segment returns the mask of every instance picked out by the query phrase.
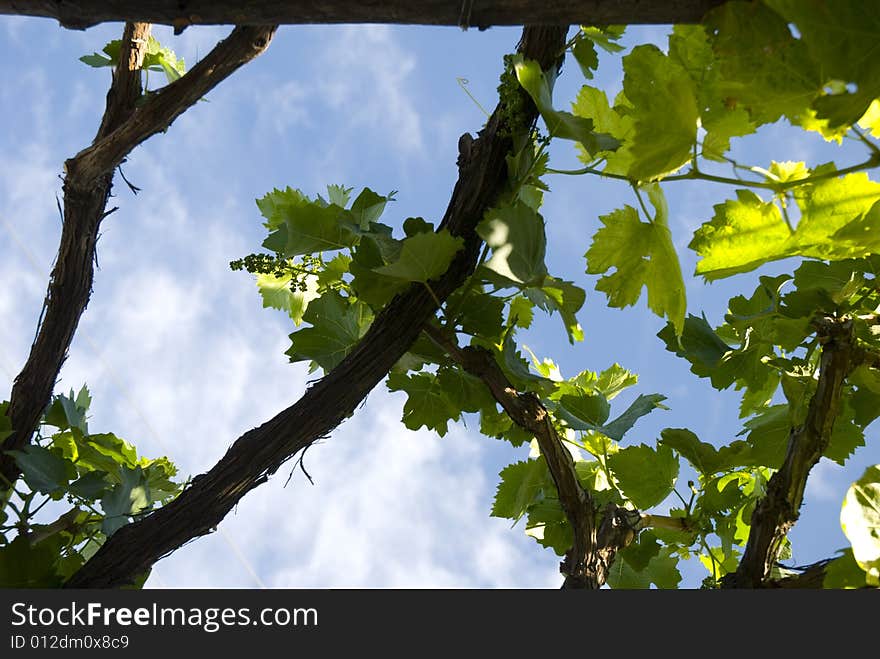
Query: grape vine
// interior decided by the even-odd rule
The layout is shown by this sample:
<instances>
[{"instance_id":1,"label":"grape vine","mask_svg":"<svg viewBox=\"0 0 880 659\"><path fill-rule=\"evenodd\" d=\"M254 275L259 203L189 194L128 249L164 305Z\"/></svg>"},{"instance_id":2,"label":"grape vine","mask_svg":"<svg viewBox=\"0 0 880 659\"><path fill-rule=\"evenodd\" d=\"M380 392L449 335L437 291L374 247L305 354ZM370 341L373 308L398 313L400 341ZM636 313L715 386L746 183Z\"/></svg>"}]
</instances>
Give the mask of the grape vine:
<instances>
[{"instance_id":1,"label":"grape vine","mask_svg":"<svg viewBox=\"0 0 880 659\"><path fill-rule=\"evenodd\" d=\"M543 119L543 128L515 134L507 162L510 185L477 227L485 246L476 269L386 378L389 390L406 392L402 422L410 430L425 427L442 435L465 414L479 414L481 433L530 449L529 457L504 468L491 515L525 521L526 533L562 557L566 580L591 572L595 586L672 588L680 584L679 560L696 557L707 569L704 587L781 584L800 574L783 563L792 554L787 532L796 521L810 469L823 456L842 465L865 441L865 430L880 413L880 286L880 186L868 174L880 164L880 69L873 58L852 55L874 51L880 26L855 0L828 5L770 0L760 3L730 2L709 13L701 25L674 26L664 50L653 44L638 45L622 57L623 89L611 104L602 90L585 83L568 111L556 109L551 93L557 73L519 55L506 55L499 93L508 114L522 112L514 83L526 91ZM296 326L287 356L329 372L363 336L376 314L412 281L427 287L446 270L462 243L422 218L405 219L402 238L379 220L394 195L379 195L366 187L350 205L350 188L329 185L326 197L310 198L296 189L274 190L257 202L269 234L262 246L273 254L254 254L231 265L255 273L264 305L286 311ZM611 307L629 307L645 296L648 308L668 322L658 340L715 388L741 391L742 431L727 444L709 444L686 428L666 428L653 445L632 443L628 434L642 416L664 407L661 393L642 393L625 410L613 409L613 399L638 378L620 365L566 376L551 358L522 357L516 333L530 329L536 309L560 316L570 343L584 338L577 316L586 298L582 287L547 272L545 219L540 212L551 175L582 175L627 181L635 202L603 216L585 254L586 270ZM760 276L752 293L734 296L721 323L688 312L684 279L670 226L664 186L695 180L736 189L694 233L688 246L700 257L694 274L710 282L794 256L801 260L787 275ZM731 142L781 119L830 141L856 140L868 151L864 161L841 166L780 160L761 165L741 164L730 155ZM871 468L846 497L844 529L853 546L824 568L826 587L878 585L877 468ZM623 27L582 27L565 45L588 82L599 65L598 49L619 55ZM584 166L571 171L549 167L550 140L573 140ZM697 473L683 494L676 488L682 458Z\"/></svg>"}]
</instances>

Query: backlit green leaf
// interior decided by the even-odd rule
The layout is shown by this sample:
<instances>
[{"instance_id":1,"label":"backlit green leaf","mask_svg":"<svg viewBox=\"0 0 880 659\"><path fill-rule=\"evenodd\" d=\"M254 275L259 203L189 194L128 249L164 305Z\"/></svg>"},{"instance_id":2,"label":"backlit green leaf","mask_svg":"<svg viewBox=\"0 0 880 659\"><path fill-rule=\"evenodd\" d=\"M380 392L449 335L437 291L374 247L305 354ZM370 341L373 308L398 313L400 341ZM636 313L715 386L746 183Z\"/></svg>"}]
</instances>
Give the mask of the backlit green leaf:
<instances>
[{"instance_id":1,"label":"backlit green leaf","mask_svg":"<svg viewBox=\"0 0 880 659\"><path fill-rule=\"evenodd\" d=\"M518 202L513 205L490 210L476 229L479 234L492 249L492 256L483 266L508 285L529 286L542 283L548 272L545 263L546 241L543 217L523 203Z\"/></svg>"},{"instance_id":2,"label":"backlit green leaf","mask_svg":"<svg viewBox=\"0 0 880 659\"><path fill-rule=\"evenodd\" d=\"M296 325L300 325L309 302L319 297L318 288L318 278L313 275L307 275L304 279L306 286L305 292L299 288L291 289L292 276L288 275L277 277L272 274L257 274L257 285L263 301L263 308L269 307L287 312Z\"/></svg>"},{"instance_id":3,"label":"backlit green leaf","mask_svg":"<svg viewBox=\"0 0 880 659\"><path fill-rule=\"evenodd\" d=\"M731 2L710 11L704 21L711 37L713 48L718 59L721 75L719 90L729 107L743 107L756 124L772 123L784 115L795 120L804 113L819 92L822 84L821 75L805 44L793 37L787 21L761 3Z\"/></svg>"},{"instance_id":4,"label":"backlit green leaf","mask_svg":"<svg viewBox=\"0 0 880 659\"><path fill-rule=\"evenodd\" d=\"M670 447L660 445L656 450L644 444L624 448L608 457L608 465L617 480L622 491L638 509L647 509L659 504L671 493L678 475L679 463Z\"/></svg>"},{"instance_id":5,"label":"backlit green leaf","mask_svg":"<svg viewBox=\"0 0 880 659\"><path fill-rule=\"evenodd\" d=\"M708 281L751 270L768 261L783 256L792 232L784 221L777 205L771 202L766 202L756 194L747 190L737 190L737 200L729 200L714 207L715 214L711 221L703 225L695 233L689 246L703 258L698 262L695 274L703 275Z\"/></svg>"},{"instance_id":6,"label":"backlit green leaf","mask_svg":"<svg viewBox=\"0 0 880 659\"><path fill-rule=\"evenodd\" d=\"M880 585L880 465L875 465L867 468L859 480L852 484L845 496L840 516L842 529L852 545L853 556L858 564L866 573L870 584L876 586Z\"/></svg>"},{"instance_id":7,"label":"backlit green leaf","mask_svg":"<svg viewBox=\"0 0 880 659\"><path fill-rule=\"evenodd\" d=\"M534 459L512 464L502 470L491 514L492 516L519 520L528 508L539 496L545 486L549 476L545 461L541 459Z\"/></svg>"},{"instance_id":8,"label":"backlit green leaf","mask_svg":"<svg viewBox=\"0 0 880 659\"><path fill-rule=\"evenodd\" d=\"M594 132L592 121L567 112L554 110L552 102L551 88L537 61L524 59L522 55L516 55L513 59L516 74L521 85L530 95L542 116L549 132L553 136L579 142L591 153L614 150L619 145L618 141L611 136Z\"/></svg>"},{"instance_id":9,"label":"backlit green leaf","mask_svg":"<svg viewBox=\"0 0 880 659\"><path fill-rule=\"evenodd\" d=\"M398 260L388 265L373 269L378 274L406 281L426 283L430 280L440 277L448 268L453 258L463 245L463 240L459 237L452 237L446 229L436 233L419 233L404 239Z\"/></svg>"},{"instance_id":10,"label":"backlit green leaf","mask_svg":"<svg viewBox=\"0 0 880 659\"><path fill-rule=\"evenodd\" d=\"M625 74L623 86L625 94L634 107L635 133L631 147L634 160L627 175L634 180L647 181L677 170L691 158L697 131L698 110L693 81L682 67L653 45L642 45L635 48L623 60Z\"/></svg>"},{"instance_id":11,"label":"backlit green leaf","mask_svg":"<svg viewBox=\"0 0 880 659\"><path fill-rule=\"evenodd\" d=\"M602 274L595 287L607 295L609 307L624 307L636 304L644 287L648 290L648 307L657 314L669 318L678 334L682 333L686 308L685 290L678 259L668 226L658 218L653 222L641 222L637 210L627 205L621 209L600 217L603 227L594 235L592 244L585 255L587 262L587 274Z\"/></svg>"},{"instance_id":12,"label":"backlit green leaf","mask_svg":"<svg viewBox=\"0 0 880 659\"><path fill-rule=\"evenodd\" d=\"M302 319L314 325L291 334L292 346L286 353L292 361L312 360L327 372L336 366L343 359L366 332L374 316L368 306L359 301L350 304L348 300L335 292L328 292L310 303Z\"/></svg>"}]
</instances>

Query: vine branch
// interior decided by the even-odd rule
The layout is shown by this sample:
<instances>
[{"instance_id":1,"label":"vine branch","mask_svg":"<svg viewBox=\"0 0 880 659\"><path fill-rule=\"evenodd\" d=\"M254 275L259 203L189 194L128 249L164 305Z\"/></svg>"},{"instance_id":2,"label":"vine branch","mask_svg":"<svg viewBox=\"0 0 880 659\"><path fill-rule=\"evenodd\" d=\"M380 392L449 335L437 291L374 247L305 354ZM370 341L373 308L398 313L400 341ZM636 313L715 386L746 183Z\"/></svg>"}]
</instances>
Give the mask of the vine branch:
<instances>
[{"instance_id":1,"label":"vine branch","mask_svg":"<svg viewBox=\"0 0 880 659\"><path fill-rule=\"evenodd\" d=\"M597 522L598 509L589 491L582 486L578 478L573 457L554 428L549 412L533 392L519 393L506 377L489 351L479 347L460 347L454 338L433 325L426 324L424 330L428 337L448 354L462 369L481 380L514 423L535 437L557 490L560 502L573 531L573 544L559 568L565 579L563 588L598 589L604 584L617 551L633 541L637 530L651 523L651 516L610 504L602 511L601 519ZM658 518L652 521L659 525L670 518Z\"/></svg>"},{"instance_id":2,"label":"vine branch","mask_svg":"<svg viewBox=\"0 0 880 659\"><path fill-rule=\"evenodd\" d=\"M83 567L66 582L65 587L113 587L130 583L149 570L155 562L193 539L211 532L248 492L263 483L288 460L345 421L418 337L422 328L439 310L436 302L421 283L415 283L392 300L376 317L369 330L342 362L314 384L295 403L260 426L243 434L209 472L195 477L174 501L137 521L120 528ZM442 301L464 282L475 266L482 242L474 227L508 185L506 157L512 147L511 132L529 131L537 118L537 110L521 91L525 109L512 127L503 119L505 106L499 105L466 156L460 159L459 177L440 227L464 239L464 247L456 255L446 273L430 284L437 298ZM557 55L565 37L568 26L525 27L518 49L528 58L537 60L545 70L556 71L560 63Z\"/></svg>"},{"instance_id":3,"label":"vine branch","mask_svg":"<svg viewBox=\"0 0 880 659\"><path fill-rule=\"evenodd\" d=\"M229 75L267 49L276 26L237 27L191 70L177 80L149 96L145 102L138 103L142 98L141 68L151 27L148 23L128 23L125 28L119 62L114 72L101 124L93 144L65 162L63 223L59 250L47 290L43 319L25 365L13 384L8 414L14 431L0 447L0 483L12 483L20 476L16 463L5 451L21 448L28 445L51 394L82 314L90 299L98 234L112 186L114 170L134 148L149 137L168 128L173 121Z\"/></svg>"},{"instance_id":4,"label":"vine branch","mask_svg":"<svg viewBox=\"0 0 880 659\"><path fill-rule=\"evenodd\" d=\"M75 176L68 176L64 184L64 201L62 233L37 332L25 365L14 381L8 410L13 432L0 446L0 489L8 489L20 475L15 460L4 451L20 449L29 444L40 417L50 397L81 315L88 303L92 287L94 253L100 225L112 185L112 168L88 186L81 185ZM127 23L124 29L120 55L106 99L106 107L95 141L102 141L129 118L141 93L141 67L152 27L145 23Z\"/></svg>"},{"instance_id":5,"label":"vine branch","mask_svg":"<svg viewBox=\"0 0 880 659\"><path fill-rule=\"evenodd\" d=\"M726 588L754 588L763 587L778 557L784 538L798 519L809 473L821 457L830 440L835 420L839 412L844 381L852 368L854 351L853 322L848 318L825 317L817 323L817 334L822 347L817 388L809 403L806 419L802 425L791 428L786 455L781 467L769 480L766 494L758 503L751 517L751 529L745 550L737 570L723 577L722 586Z\"/></svg>"}]
</instances>

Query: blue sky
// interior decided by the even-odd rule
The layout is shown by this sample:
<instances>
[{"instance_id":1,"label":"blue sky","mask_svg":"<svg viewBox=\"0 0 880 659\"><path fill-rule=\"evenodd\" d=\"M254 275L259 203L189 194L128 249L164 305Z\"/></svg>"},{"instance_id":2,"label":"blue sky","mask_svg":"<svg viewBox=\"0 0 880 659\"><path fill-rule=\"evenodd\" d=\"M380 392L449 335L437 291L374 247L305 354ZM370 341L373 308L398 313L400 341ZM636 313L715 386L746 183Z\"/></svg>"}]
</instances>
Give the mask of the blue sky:
<instances>
[{"instance_id":1,"label":"blue sky","mask_svg":"<svg viewBox=\"0 0 880 659\"><path fill-rule=\"evenodd\" d=\"M460 77L484 107L493 108L502 55L516 47L519 28L462 31L456 28L364 26L281 27L267 52L228 79L169 128L132 152L122 170L142 191L134 197L118 177L112 205L120 208L102 224L94 292L62 372L58 390L89 384L93 394L91 428L118 434L149 456L168 454L187 476L208 469L238 436L296 400L309 380L305 365L286 363L292 323L280 312L263 309L251 276L228 269L229 261L257 250L265 234L254 200L273 188L290 185L316 195L329 183L399 192L382 219L398 227L407 216L440 219L456 177L457 137L480 129L485 117L457 82ZM379 386L349 421L305 455L315 485L286 469L246 497L214 535L197 540L156 565L150 587L558 587L558 558L503 520L487 517L500 469L528 453L479 435L475 418L441 438L428 431L409 432L399 423L404 397ZM0 103L7 129L0 134L0 374L4 399L29 350L61 230L55 195L60 195L62 163L90 142L99 122L110 74L77 61L121 34L120 24L72 33L47 20L1 17L0 22ZM550 271L587 289L587 303L579 316L586 341L570 347L558 318L541 319L521 340L538 355L554 358L566 376L618 362L641 375L638 389L616 399L622 408L639 393L663 393L671 410L655 412L637 425L626 442L652 444L663 427L690 427L705 441L728 442L741 427L736 394L716 391L690 374L686 363L663 350L655 334L664 324L643 307L608 310L582 260L600 216L635 200L627 185L581 177L552 177L545 203ZM813 472L801 518L792 535L795 563L818 561L847 544L837 518L844 491L867 465L880 462L871 427L868 441L843 469L824 459ZM753 291L757 272L709 285L691 277L696 256L686 248L692 233L732 191L718 185L667 184L673 234L687 279L689 311L720 323L730 295ZM857 147L839 147L780 125L765 128L736 147L737 158L763 167L775 160L859 162L863 155ZM191 64L206 53L229 28L191 28L178 38L158 25L153 34ZM584 78L570 61L554 92L558 107L573 99ZM613 96L621 87L620 60L604 58L595 83ZM625 43L664 42L667 28L631 28ZM570 142L552 147L553 167L578 166ZM682 565L683 586L696 587L706 573L700 565ZM782 263L766 270L781 273L792 265Z\"/></svg>"}]
</instances>

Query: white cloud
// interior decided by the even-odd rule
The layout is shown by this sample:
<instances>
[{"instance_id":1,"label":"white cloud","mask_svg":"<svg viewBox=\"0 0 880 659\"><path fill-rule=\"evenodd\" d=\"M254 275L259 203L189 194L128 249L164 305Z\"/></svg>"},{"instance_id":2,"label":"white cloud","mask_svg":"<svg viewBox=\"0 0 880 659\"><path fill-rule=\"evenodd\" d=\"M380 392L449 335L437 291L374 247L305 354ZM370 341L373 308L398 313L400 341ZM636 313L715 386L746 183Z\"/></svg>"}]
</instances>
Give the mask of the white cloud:
<instances>
[{"instance_id":1,"label":"white cloud","mask_svg":"<svg viewBox=\"0 0 880 659\"><path fill-rule=\"evenodd\" d=\"M406 92L407 79L416 67L415 57L403 49L396 41L389 26L348 26L341 29L323 55L323 69L340 75L325 75L319 88L331 107L344 109L353 127L372 131L378 129L392 137L391 143L398 151L419 152L423 147L421 121L413 98Z\"/></svg>"},{"instance_id":2,"label":"white cloud","mask_svg":"<svg viewBox=\"0 0 880 659\"><path fill-rule=\"evenodd\" d=\"M409 433L399 425L400 399L374 391L365 407L324 441L307 451L304 464L316 483L312 487L291 461L269 482L248 495L222 525L227 534L239 542L268 587L378 587L559 586L558 559L543 552L517 528L511 530L507 521L487 518L493 486L483 470L481 440L455 428L443 440L428 432ZM159 564L165 580L188 587L207 584L203 557L222 552L222 539L213 536L198 541ZM225 583L246 587L254 584L244 568L227 566ZM294 475L286 489L283 484L292 470Z\"/></svg>"},{"instance_id":3,"label":"white cloud","mask_svg":"<svg viewBox=\"0 0 880 659\"><path fill-rule=\"evenodd\" d=\"M389 26L340 26L296 32L297 46L292 48L287 40L294 36L294 29L281 30L264 56L268 60L281 57L292 59L289 79L258 73L255 83L240 88L239 93L258 98L258 116L254 126L256 141L276 147L280 136L298 156L309 160L309 172L314 180L300 182L301 186L319 189L329 181L349 181L364 174L365 158L380 157L403 164L413 157L425 157L425 132L417 100L410 90L417 63L415 55L402 47ZM357 156L352 151L352 145L367 144ZM303 128L312 134L312 139L303 139ZM265 134L268 126L272 135Z\"/></svg>"},{"instance_id":4,"label":"white cloud","mask_svg":"<svg viewBox=\"0 0 880 659\"><path fill-rule=\"evenodd\" d=\"M804 497L819 501L837 501L842 502L843 494L840 481L845 468L828 459L822 458L813 468L810 472Z\"/></svg>"},{"instance_id":5,"label":"white cloud","mask_svg":"<svg viewBox=\"0 0 880 659\"><path fill-rule=\"evenodd\" d=\"M279 134L283 134L291 127L312 125L308 110L309 106L309 89L299 81L289 81L268 92L268 97L265 103L261 105L261 117L262 121L272 125Z\"/></svg>"},{"instance_id":6,"label":"white cloud","mask_svg":"<svg viewBox=\"0 0 880 659\"><path fill-rule=\"evenodd\" d=\"M105 222L94 292L62 374L59 390L89 382L94 398L90 423L95 431L113 431L136 444L142 455L169 454L186 476L208 469L240 434L268 419L302 395L307 377L304 367L284 363L290 325L279 313L263 310L250 275L229 272L227 261L252 249L248 228L234 220L244 212L222 195L209 203L186 197L176 186L172 172L157 166L158 143L141 148L132 166L144 191L134 198L125 191L115 200L122 208ZM377 390L354 417L307 453L305 465L317 482L313 488L299 472L284 489L291 462L267 484L250 493L223 523L224 532L186 546L158 565L152 586L253 587L252 568L269 587L346 585L360 587L557 586L558 559L502 520L488 518L497 470L485 470L485 440L456 429L442 440L428 432L410 433L399 424L401 398ZM17 308L21 297L0 300L4 308ZM30 330L20 323L15 333Z\"/></svg>"}]
</instances>

